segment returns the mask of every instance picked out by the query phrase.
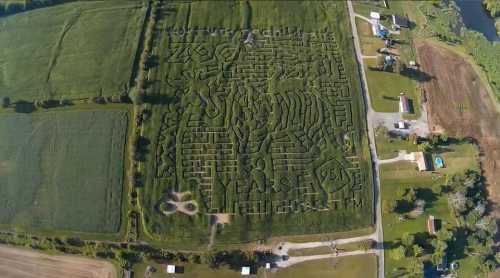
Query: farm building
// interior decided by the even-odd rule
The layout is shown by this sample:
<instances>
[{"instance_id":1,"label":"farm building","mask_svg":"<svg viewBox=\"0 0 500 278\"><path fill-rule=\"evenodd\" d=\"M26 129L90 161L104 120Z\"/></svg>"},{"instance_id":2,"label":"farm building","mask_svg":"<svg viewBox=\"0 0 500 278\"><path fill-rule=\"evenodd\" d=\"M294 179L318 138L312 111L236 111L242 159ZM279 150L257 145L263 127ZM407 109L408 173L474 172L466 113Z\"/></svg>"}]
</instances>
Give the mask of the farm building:
<instances>
[{"instance_id":1,"label":"farm building","mask_svg":"<svg viewBox=\"0 0 500 278\"><path fill-rule=\"evenodd\" d=\"M406 16L392 15L393 25L396 29L405 28L409 28L409 21L407 17Z\"/></svg>"},{"instance_id":2,"label":"farm building","mask_svg":"<svg viewBox=\"0 0 500 278\"><path fill-rule=\"evenodd\" d=\"M241 271L241 275L246 276L250 275L250 268L249 266L246 266L242 267Z\"/></svg>"},{"instance_id":3,"label":"farm building","mask_svg":"<svg viewBox=\"0 0 500 278\"><path fill-rule=\"evenodd\" d=\"M429 234L434 235L436 234L436 229L435 220L434 216L430 215L427 221L427 227Z\"/></svg>"},{"instance_id":4,"label":"farm building","mask_svg":"<svg viewBox=\"0 0 500 278\"><path fill-rule=\"evenodd\" d=\"M170 274L175 274L176 272L176 266L174 265L167 265L166 270L167 273Z\"/></svg>"},{"instance_id":5,"label":"farm building","mask_svg":"<svg viewBox=\"0 0 500 278\"><path fill-rule=\"evenodd\" d=\"M409 100L407 96L401 95L399 101L399 112L404 113L409 113L410 111L410 107Z\"/></svg>"}]
</instances>

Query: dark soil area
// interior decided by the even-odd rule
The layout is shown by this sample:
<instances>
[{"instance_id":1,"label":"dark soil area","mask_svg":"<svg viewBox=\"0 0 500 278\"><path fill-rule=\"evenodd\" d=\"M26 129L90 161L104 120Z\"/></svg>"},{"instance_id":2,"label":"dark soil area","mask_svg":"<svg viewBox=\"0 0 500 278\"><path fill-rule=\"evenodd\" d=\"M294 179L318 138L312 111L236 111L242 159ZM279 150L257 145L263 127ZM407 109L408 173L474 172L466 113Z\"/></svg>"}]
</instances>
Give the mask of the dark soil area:
<instances>
[{"instance_id":1,"label":"dark soil area","mask_svg":"<svg viewBox=\"0 0 500 278\"><path fill-rule=\"evenodd\" d=\"M500 114L496 109L494 101L489 95L486 88L473 68L463 58L448 50L429 43L420 43L416 45L419 64L425 72L432 76L432 79L424 84L428 102L429 129L436 133L445 133L452 137L462 138L471 137L479 144L481 151L481 166L488 185L488 189L493 207L493 214L500 216L500 188L498 164L500 163Z\"/></svg>"}]
</instances>

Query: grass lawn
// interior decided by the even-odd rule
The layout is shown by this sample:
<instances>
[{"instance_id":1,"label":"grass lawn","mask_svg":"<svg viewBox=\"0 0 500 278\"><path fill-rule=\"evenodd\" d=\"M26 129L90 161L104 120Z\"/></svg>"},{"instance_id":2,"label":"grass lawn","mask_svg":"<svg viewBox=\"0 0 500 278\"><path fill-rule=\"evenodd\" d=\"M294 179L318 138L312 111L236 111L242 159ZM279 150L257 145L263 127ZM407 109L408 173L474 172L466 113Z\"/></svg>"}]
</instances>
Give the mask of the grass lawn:
<instances>
[{"instance_id":1,"label":"grass lawn","mask_svg":"<svg viewBox=\"0 0 500 278\"><path fill-rule=\"evenodd\" d=\"M397 242L405 232L415 234L417 239L427 233L427 227L426 222L429 215L433 215L438 219L442 220L442 227L447 228L455 227L456 223L454 216L450 212L448 205L447 195L443 193L439 194L435 194L432 189L434 185L446 185L447 179L450 175L463 173L467 169L478 169L478 149L474 144L455 144L447 146L439 151L445 162L446 167L435 171L438 173L426 172L420 172L416 170L416 164L409 162L400 162L391 164L381 165L380 169L382 190L382 198L383 202L397 199L397 193L400 188L407 188L412 187L416 189L418 198L426 201L424 214L414 219L400 221L396 213L383 214L384 238L386 249L385 264L386 276L393 277L402 274L409 261L405 258L398 260L394 260L390 255L389 251L395 242ZM466 263L465 259L461 259L458 264Z\"/></svg>"},{"instance_id":2,"label":"grass lawn","mask_svg":"<svg viewBox=\"0 0 500 278\"><path fill-rule=\"evenodd\" d=\"M140 33L145 14L145 6L137 1L80 1L31 10L0 18L0 92L0 97L8 96L12 100L78 99L99 96L119 95L126 92L131 75Z\"/></svg>"},{"instance_id":3,"label":"grass lawn","mask_svg":"<svg viewBox=\"0 0 500 278\"><path fill-rule=\"evenodd\" d=\"M384 41L380 38L373 36L372 29L372 25L366 21L360 18L356 18L356 25L358 30L358 34L360 39L360 43L363 55L368 56L378 55L377 49L385 47Z\"/></svg>"},{"instance_id":4,"label":"grass lawn","mask_svg":"<svg viewBox=\"0 0 500 278\"><path fill-rule=\"evenodd\" d=\"M0 140L3 144L0 148L0 224L23 229L39 231L56 230L93 233L117 233L121 224L124 147L127 128L127 113L123 111L56 111L27 114L1 114L0 119Z\"/></svg>"},{"instance_id":5,"label":"grass lawn","mask_svg":"<svg viewBox=\"0 0 500 278\"><path fill-rule=\"evenodd\" d=\"M356 278L360 277L367 278L376 277L377 264L376 257L371 255L363 255L334 259L320 260L302 263L283 269L275 269L270 272L260 269L257 274L250 277L265 278L302 278L306 277L323 278L335 277L350 278ZM239 270L231 270L225 267L214 270L205 265L190 264L184 265L184 273L172 275L166 274L164 268L157 264L148 262L148 264L154 266L158 271L151 276L151 278L168 278L173 277L196 278L235 278L242 277ZM147 265L144 263L134 266L134 277L142 278ZM333 267L332 263L336 264Z\"/></svg>"},{"instance_id":6,"label":"grass lawn","mask_svg":"<svg viewBox=\"0 0 500 278\"><path fill-rule=\"evenodd\" d=\"M358 256L340 258L333 260L332 259L313 261L295 265L285 269L281 269L276 273L271 273L271 275L267 275L267 277L273 278L302 278L306 277L323 278L335 277L350 278L356 278L360 277L367 278L376 277L377 269L377 263L376 256L368 255ZM332 262L336 262L335 266L332 266ZM266 276L257 276L260 277L266 277Z\"/></svg>"},{"instance_id":7,"label":"grass lawn","mask_svg":"<svg viewBox=\"0 0 500 278\"><path fill-rule=\"evenodd\" d=\"M420 94L416 88L417 86L416 78L423 78L420 76L413 76L414 80L408 77L398 74L384 72L367 69L366 71L371 100L374 110L378 112L398 112L399 108L398 103L399 94L404 92L413 102L414 114L406 115L405 118L410 119L418 118L420 114ZM408 1L391 1L389 9L383 7L383 5L377 5L354 1L354 7L355 11L360 14L369 17L370 11L375 11L381 13L382 18L381 23L390 29L393 20L389 17L393 14L403 14L406 10L405 3ZM413 32L407 29L403 28L398 35L391 36L398 42L391 51L397 55L399 60L408 65L409 61L415 60L415 53L413 43ZM376 50L385 46L382 40L372 36L371 25L366 21L356 18L356 22L360 39L363 55L376 55ZM365 63L368 67L373 67L376 63L376 59L365 59Z\"/></svg>"},{"instance_id":8,"label":"grass lawn","mask_svg":"<svg viewBox=\"0 0 500 278\"><path fill-rule=\"evenodd\" d=\"M417 151L417 146L409 141L401 138L400 137L392 138L386 133L386 128L378 127L375 132L377 153L379 159L388 159L393 158L397 156L400 150L405 150L408 152L412 152Z\"/></svg>"},{"instance_id":9,"label":"grass lawn","mask_svg":"<svg viewBox=\"0 0 500 278\"><path fill-rule=\"evenodd\" d=\"M399 112L399 97L401 93L404 93L412 103L415 116L420 115L420 95L417 89L417 83L413 80L400 74L375 70L371 70L370 67L375 67L376 63L375 59L365 59L366 71L367 78L372 106L375 111L380 112Z\"/></svg>"},{"instance_id":10,"label":"grass lawn","mask_svg":"<svg viewBox=\"0 0 500 278\"><path fill-rule=\"evenodd\" d=\"M367 228L355 229L343 232L339 232L322 234L297 235L291 236L287 236L271 237L267 242L270 244L282 242L287 241L298 243L308 242L315 241L325 241L346 238L354 237L372 234L376 230L372 227L365 227Z\"/></svg>"}]
</instances>

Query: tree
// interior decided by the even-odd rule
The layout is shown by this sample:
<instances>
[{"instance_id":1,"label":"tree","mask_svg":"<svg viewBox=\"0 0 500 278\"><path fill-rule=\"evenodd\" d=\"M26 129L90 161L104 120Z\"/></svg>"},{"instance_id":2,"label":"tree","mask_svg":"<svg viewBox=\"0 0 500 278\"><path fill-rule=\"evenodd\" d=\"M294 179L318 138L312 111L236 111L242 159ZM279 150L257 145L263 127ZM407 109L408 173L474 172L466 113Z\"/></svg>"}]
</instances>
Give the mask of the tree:
<instances>
[{"instance_id":1,"label":"tree","mask_svg":"<svg viewBox=\"0 0 500 278\"><path fill-rule=\"evenodd\" d=\"M2 102L2 107L4 108L8 108L10 105L10 98L8 97L3 97Z\"/></svg>"},{"instance_id":2,"label":"tree","mask_svg":"<svg viewBox=\"0 0 500 278\"><path fill-rule=\"evenodd\" d=\"M398 246L400 247L391 250L390 253L391 258L393 258L395 260L400 260L405 257L405 255L406 251L404 246Z\"/></svg>"},{"instance_id":3,"label":"tree","mask_svg":"<svg viewBox=\"0 0 500 278\"><path fill-rule=\"evenodd\" d=\"M438 239L445 242L449 241L453 237L453 233L451 231L444 229L440 229L436 234L437 239Z\"/></svg>"},{"instance_id":4,"label":"tree","mask_svg":"<svg viewBox=\"0 0 500 278\"><path fill-rule=\"evenodd\" d=\"M436 250L431 256L431 262L435 265L441 264L445 255L445 252L438 250Z\"/></svg>"},{"instance_id":5,"label":"tree","mask_svg":"<svg viewBox=\"0 0 500 278\"><path fill-rule=\"evenodd\" d=\"M403 187L399 187L396 192L396 195L398 199L403 199L407 192L407 188Z\"/></svg>"},{"instance_id":6,"label":"tree","mask_svg":"<svg viewBox=\"0 0 500 278\"><path fill-rule=\"evenodd\" d=\"M130 98L134 104L139 105L143 104L144 102L144 92L142 88L137 88L139 87L139 83L138 86L131 89L129 94ZM142 82L141 85L142 87Z\"/></svg>"},{"instance_id":7,"label":"tree","mask_svg":"<svg viewBox=\"0 0 500 278\"><path fill-rule=\"evenodd\" d=\"M447 134L445 133L444 133L440 135L440 138L441 142L446 143L447 143L448 139L449 139Z\"/></svg>"},{"instance_id":8,"label":"tree","mask_svg":"<svg viewBox=\"0 0 500 278\"><path fill-rule=\"evenodd\" d=\"M394 212L397 206L397 204L395 200L389 200L391 201L385 200L383 202L383 210L385 214L388 214Z\"/></svg>"},{"instance_id":9,"label":"tree","mask_svg":"<svg viewBox=\"0 0 500 278\"><path fill-rule=\"evenodd\" d=\"M415 243L412 247L413 255L416 257L420 257L423 253L423 248L420 246L416 244Z\"/></svg>"},{"instance_id":10,"label":"tree","mask_svg":"<svg viewBox=\"0 0 500 278\"><path fill-rule=\"evenodd\" d=\"M436 145L438 144L440 140L440 136L435 134L432 134L429 138L430 141L432 145Z\"/></svg>"},{"instance_id":11,"label":"tree","mask_svg":"<svg viewBox=\"0 0 500 278\"><path fill-rule=\"evenodd\" d=\"M415 189L412 187L410 187L407 191L404 197L404 198L408 203L413 205L417 198Z\"/></svg>"},{"instance_id":12,"label":"tree","mask_svg":"<svg viewBox=\"0 0 500 278\"><path fill-rule=\"evenodd\" d=\"M408 265L409 267L408 266L409 272L413 275L410 277L422 277L423 271L423 267L424 267L423 263L420 259L416 258L411 258Z\"/></svg>"},{"instance_id":13,"label":"tree","mask_svg":"<svg viewBox=\"0 0 500 278\"><path fill-rule=\"evenodd\" d=\"M413 246L415 239L414 235L410 234L407 232L405 232L402 237L401 239L401 243L407 248L411 248Z\"/></svg>"},{"instance_id":14,"label":"tree","mask_svg":"<svg viewBox=\"0 0 500 278\"><path fill-rule=\"evenodd\" d=\"M429 151L431 148L430 144L428 142L424 142L422 143L417 145L417 149L420 151L425 152Z\"/></svg>"},{"instance_id":15,"label":"tree","mask_svg":"<svg viewBox=\"0 0 500 278\"><path fill-rule=\"evenodd\" d=\"M372 240L368 239L369 240L365 240L360 243L360 247L365 251L367 251L373 248L375 244L376 243Z\"/></svg>"},{"instance_id":16,"label":"tree","mask_svg":"<svg viewBox=\"0 0 500 278\"><path fill-rule=\"evenodd\" d=\"M481 265L480 263L481 269L481 271L484 273L490 273L494 271L498 267L498 263L492 259L485 259L485 260Z\"/></svg>"},{"instance_id":17,"label":"tree","mask_svg":"<svg viewBox=\"0 0 500 278\"><path fill-rule=\"evenodd\" d=\"M438 239L436 238L435 238L431 240L431 244L434 248L435 249L435 253L442 253L444 254L448 246L446 242Z\"/></svg>"}]
</instances>

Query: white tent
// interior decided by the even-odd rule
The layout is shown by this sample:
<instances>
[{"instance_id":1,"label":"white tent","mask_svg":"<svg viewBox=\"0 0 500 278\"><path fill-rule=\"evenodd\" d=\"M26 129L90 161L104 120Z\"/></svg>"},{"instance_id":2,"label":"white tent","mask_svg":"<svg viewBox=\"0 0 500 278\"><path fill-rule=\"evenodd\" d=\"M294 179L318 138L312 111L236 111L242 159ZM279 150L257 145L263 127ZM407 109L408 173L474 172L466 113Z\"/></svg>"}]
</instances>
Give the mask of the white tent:
<instances>
[{"instance_id":1,"label":"white tent","mask_svg":"<svg viewBox=\"0 0 500 278\"><path fill-rule=\"evenodd\" d=\"M380 20L380 13L374 12L370 12L370 15L371 19Z\"/></svg>"},{"instance_id":2,"label":"white tent","mask_svg":"<svg viewBox=\"0 0 500 278\"><path fill-rule=\"evenodd\" d=\"M175 269L176 269L175 265L167 265L167 273L171 274L175 274Z\"/></svg>"},{"instance_id":3,"label":"white tent","mask_svg":"<svg viewBox=\"0 0 500 278\"><path fill-rule=\"evenodd\" d=\"M244 267L242 267L241 271L241 275L247 276L250 275L250 267L246 266Z\"/></svg>"}]
</instances>

